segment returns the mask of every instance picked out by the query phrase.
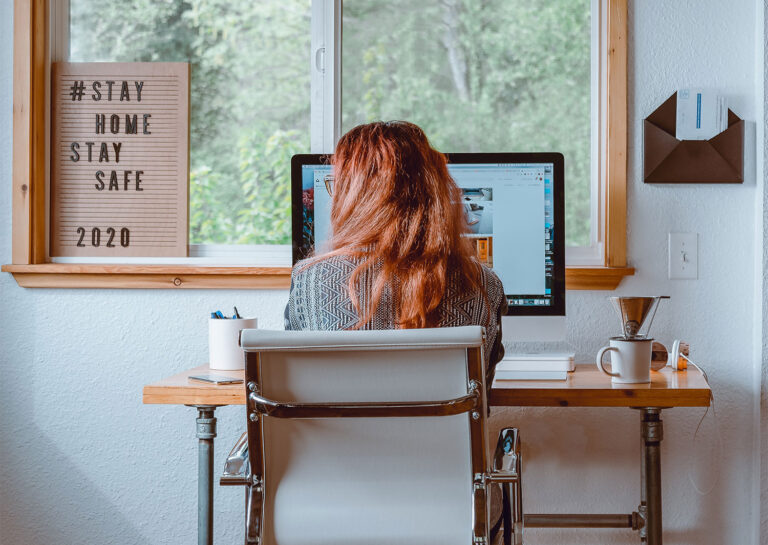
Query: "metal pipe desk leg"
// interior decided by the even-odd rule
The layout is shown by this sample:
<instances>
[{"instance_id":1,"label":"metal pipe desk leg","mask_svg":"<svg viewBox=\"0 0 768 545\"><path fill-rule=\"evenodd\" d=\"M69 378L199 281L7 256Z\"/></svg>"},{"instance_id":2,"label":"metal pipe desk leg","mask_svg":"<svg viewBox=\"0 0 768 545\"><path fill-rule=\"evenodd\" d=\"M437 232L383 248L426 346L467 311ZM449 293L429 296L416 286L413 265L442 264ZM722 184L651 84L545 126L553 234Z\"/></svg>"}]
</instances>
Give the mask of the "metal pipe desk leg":
<instances>
[{"instance_id":1,"label":"metal pipe desk leg","mask_svg":"<svg viewBox=\"0 0 768 545\"><path fill-rule=\"evenodd\" d=\"M213 481L214 441L216 434L216 420L214 413L216 406L202 405L197 405L198 415L196 422L196 427L198 442L198 545L213 545Z\"/></svg>"},{"instance_id":2,"label":"metal pipe desk leg","mask_svg":"<svg viewBox=\"0 0 768 545\"><path fill-rule=\"evenodd\" d=\"M645 524L641 535L648 545L662 545L662 497L661 474L661 456L660 447L663 436L663 425L660 417L662 408L641 408L641 417L642 448L641 469L641 511L645 516Z\"/></svg>"}]
</instances>

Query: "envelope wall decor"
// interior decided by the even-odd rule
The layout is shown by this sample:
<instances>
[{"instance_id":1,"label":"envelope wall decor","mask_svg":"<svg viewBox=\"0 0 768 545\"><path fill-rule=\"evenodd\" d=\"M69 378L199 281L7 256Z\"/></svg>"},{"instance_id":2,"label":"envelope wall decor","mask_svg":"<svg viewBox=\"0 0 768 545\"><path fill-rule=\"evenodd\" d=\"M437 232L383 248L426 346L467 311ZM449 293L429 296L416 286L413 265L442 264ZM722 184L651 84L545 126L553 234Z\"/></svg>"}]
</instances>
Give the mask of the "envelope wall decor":
<instances>
[{"instance_id":1,"label":"envelope wall decor","mask_svg":"<svg viewBox=\"0 0 768 545\"><path fill-rule=\"evenodd\" d=\"M677 92L675 93L644 120L644 182L649 183L743 183L743 173L744 121L728 110L728 129L708 140L679 140L675 138L676 124Z\"/></svg>"}]
</instances>

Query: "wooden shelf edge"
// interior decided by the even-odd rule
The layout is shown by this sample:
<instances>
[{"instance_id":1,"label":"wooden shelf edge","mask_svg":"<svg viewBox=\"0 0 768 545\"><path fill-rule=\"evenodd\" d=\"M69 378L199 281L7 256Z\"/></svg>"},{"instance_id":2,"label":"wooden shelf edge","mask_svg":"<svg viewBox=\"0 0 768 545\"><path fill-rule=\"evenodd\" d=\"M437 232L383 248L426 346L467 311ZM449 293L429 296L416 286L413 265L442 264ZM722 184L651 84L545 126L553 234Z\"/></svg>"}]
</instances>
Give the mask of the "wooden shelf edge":
<instances>
[{"instance_id":1,"label":"wooden shelf edge","mask_svg":"<svg viewBox=\"0 0 768 545\"><path fill-rule=\"evenodd\" d=\"M616 289L624 277L634 275L635 269L631 267L566 267L566 289L571 290L612 290Z\"/></svg>"},{"instance_id":2,"label":"wooden shelf edge","mask_svg":"<svg viewBox=\"0 0 768 545\"><path fill-rule=\"evenodd\" d=\"M285 289L290 287L291 267L216 267L173 265L143 265L59 264L47 263L29 265L11 264L2 266L2 271L12 274L19 286L29 288L156 289ZM624 277L634 274L634 267L567 267L566 272L566 288L570 290L614 290Z\"/></svg>"},{"instance_id":3,"label":"wooden shelf edge","mask_svg":"<svg viewBox=\"0 0 768 545\"><path fill-rule=\"evenodd\" d=\"M288 266L265 267L261 266L234 266L230 267L218 266L178 265L144 265L122 264L71 264L47 263L30 265L16 264L2 265L2 272L18 273L61 274L133 274L140 275L163 274L229 275L249 275L256 276L260 275L281 274L290 275L292 269Z\"/></svg>"},{"instance_id":4,"label":"wooden shelf edge","mask_svg":"<svg viewBox=\"0 0 768 545\"><path fill-rule=\"evenodd\" d=\"M3 265L1 271L11 273L19 286L29 288L152 289L285 289L290 287L291 267L208 267L175 265L112 265L38 264L36 265Z\"/></svg>"}]
</instances>

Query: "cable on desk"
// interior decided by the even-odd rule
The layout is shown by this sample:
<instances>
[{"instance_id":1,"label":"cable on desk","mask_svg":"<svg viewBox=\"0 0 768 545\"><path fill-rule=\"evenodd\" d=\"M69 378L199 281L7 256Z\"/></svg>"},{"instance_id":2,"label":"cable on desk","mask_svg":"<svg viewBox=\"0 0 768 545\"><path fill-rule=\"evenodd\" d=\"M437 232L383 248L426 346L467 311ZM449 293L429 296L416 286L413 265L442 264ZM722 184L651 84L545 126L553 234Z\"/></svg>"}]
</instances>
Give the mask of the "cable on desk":
<instances>
[{"instance_id":1,"label":"cable on desk","mask_svg":"<svg viewBox=\"0 0 768 545\"><path fill-rule=\"evenodd\" d=\"M689 465L687 475L690 482L694 489L699 495L704 496L712 492L719 482L720 474L719 468L723 457L723 448L719 422L716 411L714 394L706 372L698 365L686 356L682 354L679 354L689 363L701 372L710 389L710 397L713 416L717 443L715 471L715 479L709 488L702 491L696 483L692 473L693 469L692 465ZM695 453L697 437L704 420L709 412L710 407L708 406L697 424L691 444L691 450Z\"/></svg>"}]
</instances>

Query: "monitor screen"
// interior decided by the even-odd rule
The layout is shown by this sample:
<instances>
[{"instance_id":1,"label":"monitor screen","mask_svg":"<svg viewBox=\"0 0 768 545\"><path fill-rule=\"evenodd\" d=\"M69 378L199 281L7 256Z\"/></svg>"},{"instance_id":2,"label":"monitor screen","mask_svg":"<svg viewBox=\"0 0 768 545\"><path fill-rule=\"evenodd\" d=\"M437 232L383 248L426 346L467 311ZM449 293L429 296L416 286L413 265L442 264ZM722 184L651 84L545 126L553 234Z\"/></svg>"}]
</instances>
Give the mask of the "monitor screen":
<instances>
[{"instance_id":1,"label":"monitor screen","mask_svg":"<svg viewBox=\"0 0 768 545\"><path fill-rule=\"evenodd\" d=\"M563 173L563 156L557 153L467 153L463 154L448 154L448 170L463 192L463 204L470 232L469 237L473 239L479 260L493 269L502 281L510 308L509 314L536 315L565 315L564 292ZM315 247L321 253L330 233L330 192L327 187L334 175L325 155L296 155L292 162L293 238L293 258L295 262L311 254Z\"/></svg>"}]
</instances>

